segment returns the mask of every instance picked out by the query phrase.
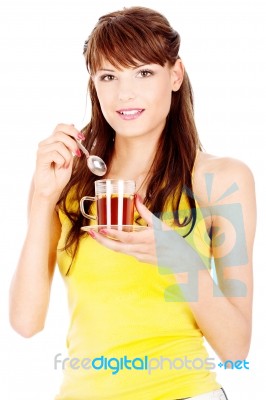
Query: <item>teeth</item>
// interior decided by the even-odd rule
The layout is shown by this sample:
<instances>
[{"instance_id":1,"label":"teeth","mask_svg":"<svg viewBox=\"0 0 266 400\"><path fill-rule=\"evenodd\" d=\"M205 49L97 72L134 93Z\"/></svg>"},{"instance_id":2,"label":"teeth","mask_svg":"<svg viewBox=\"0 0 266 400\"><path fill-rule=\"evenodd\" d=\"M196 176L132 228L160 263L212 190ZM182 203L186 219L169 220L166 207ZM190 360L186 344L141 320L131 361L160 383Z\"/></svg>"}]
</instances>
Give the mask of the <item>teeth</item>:
<instances>
[{"instance_id":1,"label":"teeth","mask_svg":"<svg viewBox=\"0 0 266 400\"><path fill-rule=\"evenodd\" d=\"M140 112L140 110L131 110L129 111L121 111L120 114L125 115L134 115Z\"/></svg>"}]
</instances>

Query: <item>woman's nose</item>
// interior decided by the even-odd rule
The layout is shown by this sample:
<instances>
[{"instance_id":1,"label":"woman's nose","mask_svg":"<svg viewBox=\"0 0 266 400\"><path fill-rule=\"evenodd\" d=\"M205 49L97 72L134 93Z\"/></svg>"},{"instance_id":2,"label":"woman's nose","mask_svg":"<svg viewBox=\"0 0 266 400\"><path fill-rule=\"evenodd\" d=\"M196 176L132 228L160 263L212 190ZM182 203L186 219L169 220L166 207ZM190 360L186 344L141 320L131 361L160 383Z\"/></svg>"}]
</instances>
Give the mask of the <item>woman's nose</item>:
<instances>
[{"instance_id":1,"label":"woman's nose","mask_svg":"<svg viewBox=\"0 0 266 400\"><path fill-rule=\"evenodd\" d=\"M118 96L119 100L124 102L127 101L134 99L136 96L135 89L134 91L134 86L133 82L128 82L128 81L126 82L120 82Z\"/></svg>"}]
</instances>

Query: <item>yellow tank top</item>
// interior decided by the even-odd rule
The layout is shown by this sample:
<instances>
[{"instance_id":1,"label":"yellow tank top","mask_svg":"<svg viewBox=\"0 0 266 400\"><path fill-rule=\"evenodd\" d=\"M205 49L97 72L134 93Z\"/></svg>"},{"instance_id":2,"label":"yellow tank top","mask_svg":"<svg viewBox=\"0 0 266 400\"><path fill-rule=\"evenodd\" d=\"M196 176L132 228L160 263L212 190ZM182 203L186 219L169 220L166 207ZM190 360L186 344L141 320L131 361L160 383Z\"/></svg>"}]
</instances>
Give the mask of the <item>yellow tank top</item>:
<instances>
[{"instance_id":1,"label":"yellow tank top","mask_svg":"<svg viewBox=\"0 0 266 400\"><path fill-rule=\"evenodd\" d=\"M173 274L161 274L157 266L139 262L135 258L109 250L98 243L87 234L81 241L69 275L65 276L71 260L66 252L58 250L58 264L67 288L70 317L70 323L67 339L67 346L70 360L65 365L63 382L56 400L170 400L198 395L222 387L217 383L211 362L205 349L202 334L187 303L165 295L168 287L179 289ZM198 250L202 259L207 263L210 253L210 242L202 215L197 204L197 221L192 233L185 239ZM58 249L63 247L70 224L68 218L60 211L62 231ZM183 196L180 205L180 209L187 210L187 204ZM73 203L72 208L77 210L78 204ZM184 234L183 229L176 228L179 233Z\"/></svg>"}]
</instances>

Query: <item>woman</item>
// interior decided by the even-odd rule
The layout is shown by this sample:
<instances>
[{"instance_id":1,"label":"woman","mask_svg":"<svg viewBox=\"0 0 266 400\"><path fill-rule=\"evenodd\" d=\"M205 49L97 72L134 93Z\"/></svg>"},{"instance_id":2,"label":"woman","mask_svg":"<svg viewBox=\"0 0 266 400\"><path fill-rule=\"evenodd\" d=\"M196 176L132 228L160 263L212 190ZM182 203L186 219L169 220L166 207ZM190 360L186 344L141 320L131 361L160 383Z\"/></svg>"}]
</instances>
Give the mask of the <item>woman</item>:
<instances>
[{"instance_id":1,"label":"woman","mask_svg":"<svg viewBox=\"0 0 266 400\"><path fill-rule=\"evenodd\" d=\"M222 361L233 367L236 360L245 360L250 345L252 300L252 251L256 218L253 174L244 163L234 159L216 157L203 152L194 123L192 90L179 53L180 37L163 16L147 8L133 7L101 17L85 44L84 53L87 67L90 74L89 87L92 105L91 122L80 133L73 125L59 124L49 138L40 143L33 183L30 194L28 232L11 288L10 315L11 324L22 336L29 337L43 329L48 305L51 284L56 260L67 286L71 320L67 339L69 360L62 360L58 354L55 358L55 366L65 368L65 378L56 400L109 399L154 399L169 400L189 398L196 399L227 399L212 370L216 367L203 345L204 336ZM88 223L79 211L79 201L85 195L93 196L96 177L88 171L86 161L78 149L76 140L81 140L90 151L104 159L108 167L106 178L135 180L137 186L135 223L147 225L148 229L137 232L126 232L107 229L85 233L79 229ZM210 275L213 258L216 278Z\"/></svg>"}]
</instances>

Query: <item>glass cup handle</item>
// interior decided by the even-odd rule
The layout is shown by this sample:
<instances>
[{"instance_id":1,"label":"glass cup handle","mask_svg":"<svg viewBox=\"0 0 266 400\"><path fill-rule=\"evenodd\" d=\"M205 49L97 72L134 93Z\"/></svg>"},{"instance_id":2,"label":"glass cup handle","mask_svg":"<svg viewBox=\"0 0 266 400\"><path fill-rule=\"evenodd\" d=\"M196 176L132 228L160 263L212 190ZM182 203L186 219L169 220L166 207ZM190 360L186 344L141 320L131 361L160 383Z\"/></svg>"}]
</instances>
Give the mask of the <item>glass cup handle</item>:
<instances>
[{"instance_id":1,"label":"glass cup handle","mask_svg":"<svg viewBox=\"0 0 266 400\"><path fill-rule=\"evenodd\" d=\"M87 214L84 209L84 201L96 201L96 197L86 196L85 196L81 198L80 202L80 206L81 212L83 216L89 219L96 220L97 218L97 217Z\"/></svg>"}]
</instances>

